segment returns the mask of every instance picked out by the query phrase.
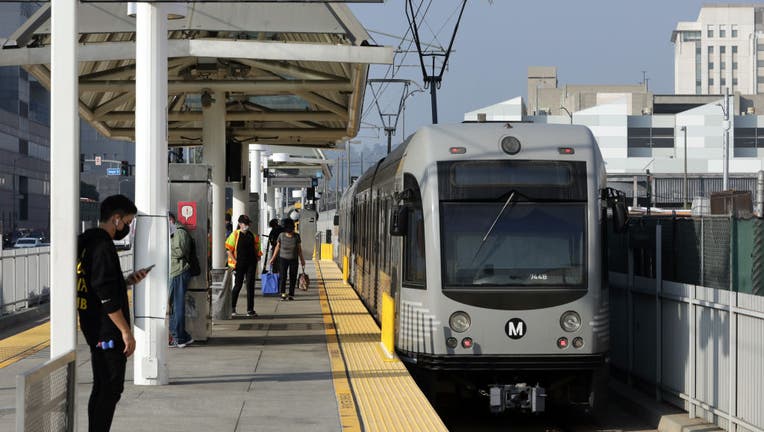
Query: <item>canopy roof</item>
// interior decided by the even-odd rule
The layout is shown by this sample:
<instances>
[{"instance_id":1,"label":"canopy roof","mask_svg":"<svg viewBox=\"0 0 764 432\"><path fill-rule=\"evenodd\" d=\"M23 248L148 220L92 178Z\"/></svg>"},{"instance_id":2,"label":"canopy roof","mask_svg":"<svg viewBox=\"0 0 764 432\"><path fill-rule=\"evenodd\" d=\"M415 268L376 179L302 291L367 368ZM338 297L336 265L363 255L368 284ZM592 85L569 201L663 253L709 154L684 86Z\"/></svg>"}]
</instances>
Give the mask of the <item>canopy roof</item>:
<instances>
[{"instance_id":1,"label":"canopy roof","mask_svg":"<svg viewBox=\"0 0 764 432\"><path fill-rule=\"evenodd\" d=\"M168 21L168 135L170 145L200 145L202 136L202 104L205 91L226 93L228 137L247 143L333 147L337 142L355 136L358 132L369 63L392 63L392 48L368 46L368 34L344 3L189 3L184 18ZM79 20L79 73L80 115L106 137L134 141L135 91L135 19L127 15L127 3L81 3ZM6 40L1 40L0 66L18 65L23 67L46 87L50 89L50 3L46 3Z\"/></svg>"}]
</instances>

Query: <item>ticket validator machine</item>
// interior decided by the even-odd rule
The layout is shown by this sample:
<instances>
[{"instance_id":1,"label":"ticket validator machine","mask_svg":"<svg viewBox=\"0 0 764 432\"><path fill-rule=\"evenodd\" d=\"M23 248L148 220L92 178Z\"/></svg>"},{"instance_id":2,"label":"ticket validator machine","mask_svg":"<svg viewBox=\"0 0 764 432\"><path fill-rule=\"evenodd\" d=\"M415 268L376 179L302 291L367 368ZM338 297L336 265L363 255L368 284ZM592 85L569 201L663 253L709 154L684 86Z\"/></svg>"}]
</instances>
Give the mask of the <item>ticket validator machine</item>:
<instances>
[{"instance_id":1,"label":"ticket validator machine","mask_svg":"<svg viewBox=\"0 0 764 432\"><path fill-rule=\"evenodd\" d=\"M178 164L170 163L168 172L169 182L169 209L186 228L195 241L197 257L201 268L201 274L190 279L186 297L186 329L195 341L205 341L210 337L211 331L210 263L209 242L211 206L211 170L209 166L198 164Z\"/></svg>"}]
</instances>

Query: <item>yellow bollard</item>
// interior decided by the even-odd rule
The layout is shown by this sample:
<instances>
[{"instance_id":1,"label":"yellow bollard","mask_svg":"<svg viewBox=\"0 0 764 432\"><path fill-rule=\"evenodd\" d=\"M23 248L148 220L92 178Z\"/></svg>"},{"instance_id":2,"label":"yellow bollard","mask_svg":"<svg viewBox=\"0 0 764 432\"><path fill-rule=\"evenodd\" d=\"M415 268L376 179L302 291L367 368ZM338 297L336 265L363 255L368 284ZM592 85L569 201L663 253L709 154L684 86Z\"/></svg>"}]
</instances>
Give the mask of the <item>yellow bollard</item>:
<instances>
[{"instance_id":1,"label":"yellow bollard","mask_svg":"<svg viewBox=\"0 0 764 432\"><path fill-rule=\"evenodd\" d=\"M381 344L385 353L388 358L393 358L394 348L394 300L388 293L383 292L382 300L381 323Z\"/></svg>"},{"instance_id":2,"label":"yellow bollard","mask_svg":"<svg viewBox=\"0 0 764 432\"><path fill-rule=\"evenodd\" d=\"M333 255L333 245L330 243L322 243L321 246L321 260L324 261L332 261Z\"/></svg>"},{"instance_id":3,"label":"yellow bollard","mask_svg":"<svg viewBox=\"0 0 764 432\"><path fill-rule=\"evenodd\" d=\"M343 269L342 267L343 275L343 280L346 284L348 282L349 274L349 261L347 256L343 256Z\"/></svg>"}]
</instances>

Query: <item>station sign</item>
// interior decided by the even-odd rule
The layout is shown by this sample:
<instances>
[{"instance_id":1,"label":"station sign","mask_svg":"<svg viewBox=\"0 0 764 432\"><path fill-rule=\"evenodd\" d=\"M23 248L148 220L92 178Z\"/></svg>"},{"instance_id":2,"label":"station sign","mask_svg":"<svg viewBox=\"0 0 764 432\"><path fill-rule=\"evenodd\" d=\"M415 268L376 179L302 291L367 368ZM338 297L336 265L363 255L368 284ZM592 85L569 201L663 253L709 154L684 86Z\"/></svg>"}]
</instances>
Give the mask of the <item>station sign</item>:
<instances>
[{"instance_id":1,"label":"station sign","mask_svg":"<svg viewBox=\"0 0 764 432\"><path fill-rule=\"evenodd\" d=\"M106 171L106 175L109 176L118 176L122 173L121 172L120 168L107 168Z\"/></svg>"}]
</instances>

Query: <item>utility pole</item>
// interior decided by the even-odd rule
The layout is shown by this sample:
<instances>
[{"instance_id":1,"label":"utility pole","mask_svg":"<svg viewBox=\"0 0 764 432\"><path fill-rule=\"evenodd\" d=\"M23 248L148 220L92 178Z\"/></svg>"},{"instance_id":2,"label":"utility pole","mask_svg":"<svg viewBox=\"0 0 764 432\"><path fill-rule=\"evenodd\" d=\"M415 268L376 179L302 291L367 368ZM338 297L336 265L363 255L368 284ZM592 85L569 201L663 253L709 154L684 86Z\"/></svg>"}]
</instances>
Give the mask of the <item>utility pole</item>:
<instances>
[{"instance_id":1,"label":"utility pole","mask_svg":"<svg viewBox=\"0 0 764 432\"><path fill-rule=\"evenodd\" d=\"M448 48L442 52L431 51L427 52L423 51L417 22L417 16L418 10L414 11L413 0L406 0L406 15L412 32L419 56L425 88L430 87L433 125L438 123L437 108L437 98L436 89L440 87L442 80L443 74L447 66L448 61L463 13L467 0L463 0L462 5L452 35ZM428 74L425 62L425 57L431 57L432 63L432 73ZM443 57L443 62L438 73L436 73L436 57Z\"/></svg>"},{"instance_id":2,"label":"utility pole","mask_svg":"<svg viewBox=\"0 0 764 432\"><path fill-rule=\"evenodd\" d=\"M723 167L723 190L728 190L729 164L729 131L730 127L729 116L729 88L725 86L724 115L724 120L722 124L723 132L723 153L724 158Z\"/></svg>"}]
</instances>

